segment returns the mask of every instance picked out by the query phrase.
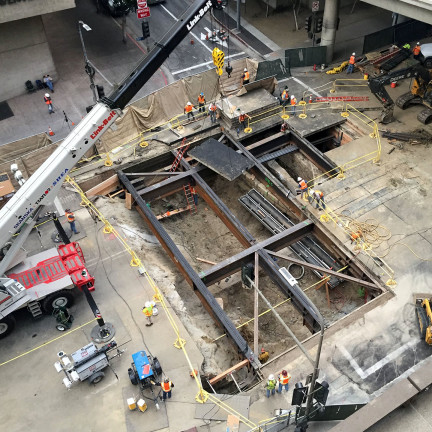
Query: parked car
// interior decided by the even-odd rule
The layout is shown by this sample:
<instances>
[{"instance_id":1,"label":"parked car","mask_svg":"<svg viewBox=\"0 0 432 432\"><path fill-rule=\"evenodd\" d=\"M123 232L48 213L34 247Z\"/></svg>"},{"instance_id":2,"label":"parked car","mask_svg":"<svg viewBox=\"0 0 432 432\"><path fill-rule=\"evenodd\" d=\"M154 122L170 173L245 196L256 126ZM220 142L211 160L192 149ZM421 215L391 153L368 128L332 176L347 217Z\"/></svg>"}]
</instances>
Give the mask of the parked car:
<instances>
[{"instance_id":1,"label":"parked car","mask_svg":"<svg viewBox=\"0 0 432 432\"><path fill-rule=\"evenodd\" d=\"M128 14L130 10L129 6L125 5L123 1L121 0L99 0L100 4L114 17L118 17L123 16Z\"/></svg>"}]
</instances>

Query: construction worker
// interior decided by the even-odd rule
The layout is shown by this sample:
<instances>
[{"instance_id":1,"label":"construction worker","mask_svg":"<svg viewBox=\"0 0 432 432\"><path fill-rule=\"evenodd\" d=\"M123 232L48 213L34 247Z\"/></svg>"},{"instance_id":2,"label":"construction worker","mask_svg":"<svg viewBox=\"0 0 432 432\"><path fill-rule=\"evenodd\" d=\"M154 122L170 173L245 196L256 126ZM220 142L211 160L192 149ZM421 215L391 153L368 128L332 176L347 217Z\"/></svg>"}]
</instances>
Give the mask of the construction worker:
<instances>
[{"instance_id":1,"label":"construction worker","mask_svg":"<svg viewBox=\"0 0 432 432\"><path fill-rule=\"evenodd\" d=\"M307 197L308 195L308 187L307 182L300 177L298 177L298 186L300 190L301 194L301 200L302 198L303 200L305 193Z\"/></svg>"},{"instance_id":2,"label":"construction worker","mask_svg":"<svg viewBox=\"0 0 432 432\"><path fill-rule=\"evenodd\" d=\"M268 378L268 380L266 384L266 390L267 398L271 397L270 396L270 392L273 396L275 394L276 384L276 380L273 374L270 374Z\"/></svg>"},{"instance_id":3,"label":"construction worker","mask_svg":"<svg viewBox=\"0 0 432 432\"><path fill-rule=\"evenodd\" d=\"M419 60L421 53L421 47L419 42L417 42L417 43L413 49L412 51L413 53L413 58L417 60Z\"/></svg>"},{"instance_id":4,"label":"construction worker","mask_svg":"<svg viewBox=\"0 0 432 432\"><path fill-rule=\"evenodd\" d=\"M282 389L285 388L285 391L288 392L289 386L289 381L291 377L291 376L286 370L282 370L278 377L279 384L278 393L282 393Z\"/></svg>"},{"instance_id":5,"label":"construction worker","mask_svg":"<svg viewBox=\"0 0 432 432\"><path fill-rule=\"evenodd\" d=\"M211 122L212 123L216 123L216 115L217 107L215 103L213 102L211 102L209 106L209 111Z\"/></svg>"},{"instance_id":6,"label":"construction worker","mask_svg":"<svg viewBox=\"0 0 432 432\"><path fill-rule=\"evenodd\" d=\"M351 244L355 241L357 243L359 242L362 236L362 234L361 230L357 230L350 233L351 239Z\"/></svg>"},{"instance_id":7,"label":"construction worker","mask_svg":"<svg viewBox=\"0 0 432 432\"><path fill-rule=\"evenodd\" d=\"M163 401L165 401L167 397L171 399L172 389L174 386L174 384L170 381L168 377L166 378L165 378L163 383L160 384L163 391Z\"/></svg>"},{"instance_id":8,"label":"construction worker","mask_svg":"<svg viewBox=\"0 0 432 432\"><path fill-rule=\"evenodd\" d=\"M269 357L269 353L263 348L261 348L261 352L258 357L258 360L263 364L268 361Z\"/></svg>"},{"instance_id":9,"label":"construction worker","mask_svg":"<svg viewBox=\"0 0 432 432\"><path fill-rule=\"evenodd\" d=\"M146 317L147 321L148 321L146 325L146 326L150 326L153 325L152 319L153 313L153 306L151 302L149 301L148 300L145 304L144 309L143 307L142 311Z\"/></svg>"},{"instance_id":10,"label":"construction worker","mask_svg":"<svg viewBox=\"0 0 432 432\"><path fill-rule=\"evenodd\" d=\"M294 117L296 114L296 105L297 101L294 95L291 95L290 104L291 102L291 112Z\"/></svg>"},{"instance_id":11,"label":"construction worker","mask_svg":"<svg viewBox=\"0 0 432 432\"><path fill-rule=\"evenodd\" d=\"M283 121L281 127L280 132L284 133L285 132L289 129L289 126L287 122L285 121Z\"/></svg>"},{"instance_id":12,"label":"construction worker","mask_svg":"<svg viewBox=\"0 0 432 432\"><path fill-rule=\"evenodd\" d=\"M198 97L198 100L199 112L205 112L205 97L203 92L202 91Z\"/></svg>"},{"instance_id":13,"label":"construction worker","mask_svg":"<svg viewBox=\"0 0 432 432\"><path fill-rule=\"evenodd\" d=\"M246 129L247 125L246 124L246 119L248 118L250 119L251 117L247 115L244 111L241 111L240 115L239 116L239 123L242 125L243 129Z\"/></svg>"},{"instance_id":14,"label":"construction worker","mask_svg":"<svg viewBox=\"0 0 432 432\"><path fill-rule=\"evenodd\" d=\"M250 81L250 75L247 69L248 68L244 68L244 72L242 76L241 77L242 81L242 85L248 84Z\"/></svg>"},{"instance_id":15,"label":"construction worker","mask_svg":"<svg viewBox=\"0 0 432 432\"><path fill-rule=\"evenodd\" d=\"M184 114L187 114L188 121L191 116L194 121L195 119L192 109L193 111L194 106L190 103L192 102L187 102L187 103L184 109Z\"/></svg>"},{"instance_id":16,"label":"construction worker","mask_svg":"<svg viewBox=\"0 0 432 432\"><path fill-rule=\"evenodd\" d=\"M347 70L347 74L353 73L354 69L355 61L355 53L353 52L349 60L349 64Z\"/></svg>"},{"instance_id":17,"label":"construction worker","mask_svg":"<svg viewBox=\"0 0 432 432\"><path fill-rule=\"evenodd\" d=\"M289 90L287 86L285 86L284 90L281 92L280 97L280 101L281 105L285 108L285 107L288 103L290 101Z\"/></svg>"},{"instance_id":18,"label":"construction worker","mask_svg":"<svg viewBox=\"0 0 432 432\"><path fill-rule=\"evenodd\" d=\"M316 190L313 193L313 198L316 202L316 207L314 208L318 209L319 208L321 210L325 209L326 207L324 200L324 194L322 191Z\"/></svg>"},{"instance_id":19,"label":"construction worker","mask_svg":"<svg viewBox=\"0 0 432 432\"><path fill-rule=\"evenodd\" d=\"M75 234L79 234L79 233L76 228L75 222L75 218L74 213L69 210L71 209L66 209L65 211L65 215L72 231Z\"/></svg>"},{"instance_id":20,"label":"construction worker","mask_svg":"<svg viewBox=\"0 0 432 432\"><path fill-rule=\"evenodd\" d=\"M190 186L190 190L194 200L195 206L198 204L198 195L196 191L194 186Z\"/></svg>"},{"instance_id":21,"label":"construction worker","mask_svg":"<svg viewBox=\"0 0 432 432\"><path fill-rule=\"evenodd\" d=\"M49 114L55 113L54 112L51 98L49 93L47 93L44 95L44 99L45 103L48 107Z\"/></svg>"}]
</instances>

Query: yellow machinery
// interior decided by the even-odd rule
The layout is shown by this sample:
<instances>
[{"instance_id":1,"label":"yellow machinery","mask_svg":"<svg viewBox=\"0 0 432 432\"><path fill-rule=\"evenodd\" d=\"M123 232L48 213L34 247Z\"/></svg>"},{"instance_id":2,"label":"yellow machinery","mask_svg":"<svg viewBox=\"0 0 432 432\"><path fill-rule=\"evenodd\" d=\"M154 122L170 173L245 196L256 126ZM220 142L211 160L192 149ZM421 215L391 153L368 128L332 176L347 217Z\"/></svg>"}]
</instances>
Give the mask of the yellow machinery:
<instances>
[{"instance_id":1,"label":"yellow machinery","mask_svg":"<svg viewBox=\"0 0 432 432\"><path fill-rule=\"evenodd\" d=\"M431 305L432 299L428 298L420 298L416 295L415 300L416 313L418 324L421 339L425 341L427 344L432 345L432 314Z\"/></svg>"}]
</instances>

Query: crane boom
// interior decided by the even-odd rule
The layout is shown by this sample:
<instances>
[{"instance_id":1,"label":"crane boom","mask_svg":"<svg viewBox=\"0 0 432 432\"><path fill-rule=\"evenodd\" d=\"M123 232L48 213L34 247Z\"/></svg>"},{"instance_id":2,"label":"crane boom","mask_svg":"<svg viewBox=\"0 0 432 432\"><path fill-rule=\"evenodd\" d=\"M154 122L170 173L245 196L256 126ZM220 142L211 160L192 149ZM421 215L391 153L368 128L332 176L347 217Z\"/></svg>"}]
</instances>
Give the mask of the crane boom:
<instances>
[{"instance_id":1,"label":"crane boom","mask_svg":"<svg viewBox=\"0 0 432 432\"><path fill-rule=\"evenodd\" d=\"M196 0L185 12L165 36L148 54L128 76L113 93L106 97L102 98L66 138L62 143L21 187L16 193L0 211L0 248L4 246L25 224L31 220L40 206L51 204L57 195L64 180L68 174L86 152L94 145L116 120L121 115L121 111L164 62L175 48L187 35L191 30L213 6L218 7L218 0Z\"/></svg>"}]
</instances>

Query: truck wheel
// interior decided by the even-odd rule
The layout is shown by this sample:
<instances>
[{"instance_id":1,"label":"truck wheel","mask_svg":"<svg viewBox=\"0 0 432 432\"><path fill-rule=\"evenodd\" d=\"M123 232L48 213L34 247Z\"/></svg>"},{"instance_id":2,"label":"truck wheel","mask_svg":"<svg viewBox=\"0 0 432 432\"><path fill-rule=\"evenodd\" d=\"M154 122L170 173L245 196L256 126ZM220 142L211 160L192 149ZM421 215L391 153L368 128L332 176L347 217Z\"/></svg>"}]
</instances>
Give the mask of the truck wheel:
<instances>
[{"instance_id":1,"label":"truck wheel","mask_svg":"<svg viewBox=\"0 0 432 432\"><path fill-rule=\"evenodd\" d=\"M100 371L92 374L89 379L90 384L98 384L104 378L105 374L101 371Z\"/></svg>"},{"instance_id":2,"label":"truck wheel","mask_svg":"<svg viewBox=\"0 0 432 432\"><path fill-rule=\"evenodd\" d=\"M59 307L70 307L73 303L74 298L72 294L69 290L61 290L57 292L49 295L42 301L42 307L43 311L47 314L52 314L54 308Z\"/></svg>"},{"instance_id":3,"label":"truck wheel","mask_svg":"<svg viewBox=\"0 0 432 432\"><path fill-rule=\"evenodd\" d=\"M1 339L7 336L12 332L15 327L15 323L16 323L15 319L13 315L8 315L10 316L5 317L1 320L0 321L0 339Z\"/></svg>"},{"instance_id":4,"label":"truck wheel","mask_svg":"<svg viewBox=\"0 0 432 432\"><path fill-rule=\"evenodd\" d=\"M56 327L57 330L62 332L66 330L66 327L65 326L61 324L57 324Z\"/></svg>"},{"instance_id":5,"label":"truck wheel","mask_svg":"<svg viewBox=\"0 0 432 432\"><path fill-rule=\"evenodd\" d=\"M128 369L128 374L131 382L133 385L137 385L138 383L138 381L135 373L133 369L131 368Z\"/></svg>"}]
</instances>

